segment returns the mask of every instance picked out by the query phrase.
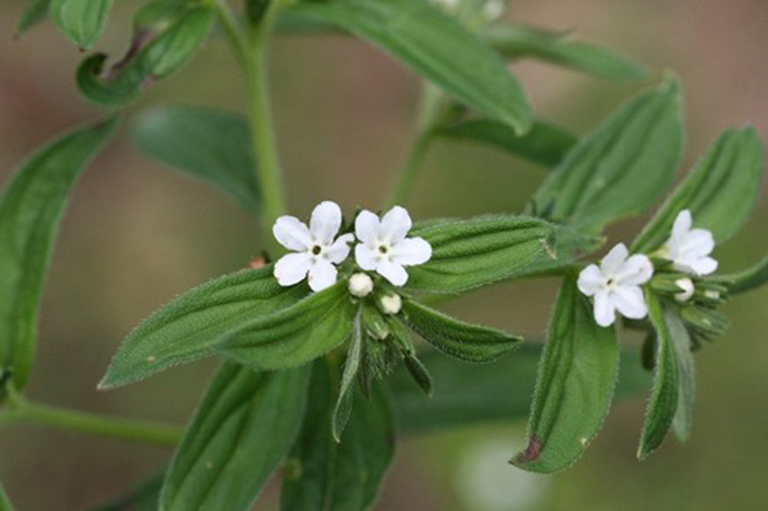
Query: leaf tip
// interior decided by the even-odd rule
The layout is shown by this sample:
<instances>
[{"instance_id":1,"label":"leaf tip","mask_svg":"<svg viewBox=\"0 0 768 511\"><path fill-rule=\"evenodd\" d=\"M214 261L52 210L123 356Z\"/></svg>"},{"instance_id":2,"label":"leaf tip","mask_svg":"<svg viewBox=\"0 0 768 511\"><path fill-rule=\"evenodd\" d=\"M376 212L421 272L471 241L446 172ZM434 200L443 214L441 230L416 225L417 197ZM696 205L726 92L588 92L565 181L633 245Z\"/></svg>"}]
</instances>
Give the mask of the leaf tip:
<instances>
[{"instance_id":1,"label":"leaf tip","mask_svg":"<svg viewBox=\"0 0 768 511\"><path fill-rule=\"evenodd\" d=\"M536 460L541 455L542 444L541 439L535 435L530 435L529 442L525 450L514 456L509 462L512 465L522 469L526 469L529 463Z\"/></svg>"}]
</instances>

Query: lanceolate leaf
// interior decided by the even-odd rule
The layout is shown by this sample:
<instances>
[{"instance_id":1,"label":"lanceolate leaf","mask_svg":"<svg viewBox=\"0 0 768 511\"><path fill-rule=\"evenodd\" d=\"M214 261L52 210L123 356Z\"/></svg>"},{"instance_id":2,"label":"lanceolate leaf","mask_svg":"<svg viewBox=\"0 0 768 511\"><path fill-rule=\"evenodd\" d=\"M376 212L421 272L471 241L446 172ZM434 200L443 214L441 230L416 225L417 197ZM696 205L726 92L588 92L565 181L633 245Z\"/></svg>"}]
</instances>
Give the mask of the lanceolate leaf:
<instances>
[{"instance_id":1,"label":"lanceolate leaf","mask_svg":"<svg viewBox=\"0 0 768 511\"><path fill-rule=\"evenodd\" d=\"M527 418L530 411L531 396L534 392L537 370L543 347L535 344L523 344L515 352L513 356L503 357L491 363L480 366L463 363L433 351L420 353L419 357L434 378L434 390L431 398L427 398L421 390L416 386L405 368L401 366L387 379L391 392L399 430L407 434L419 434L449 430L473 424L480 424L492 421L512 421ZM633 350L622 354L622 362L616 392L616 398L626 398L637 397L648 388L650 377L648 372L643 368L638 354Z\"/></svg>"},{"instance_id":2,"label":"lanceolate leaf","mask_svg":"<svg viewBox=\"0 0 768 511\"><path fill-rule=\"evenodd\" d=\"M274 314L252 321L246 326L230 335L221 343L216 346L217 351L226 357L244 365L259 369L274 370L302 365L328 352L345 341L351 333L356 308L351 300L346 281L342 280L332 287L306 298L292 306Z\"/></svg>"},{"instance_id":3,"label":"lanceolate leaf","mask_svg":"<svg viewBox=\"0 0 768 511\"><path fill-rule=\"evenodd\" d=\"M307 410L301 432L289 459L281 497L281 510L286 511L362 511L371 509L377 498L381 484L393 458L394 450L394 427L388 400L379 385L373 385L371 399L360 400L355 406L341 442L336 444L331 435L331 416L334 404L334 395L327 367L324 362L318 360L313 371Z\"/></svg>"},{"instance_id":4,"label":"lanceolate leaf","mask_svg":"<svg viewBox=\"0 0 768 511\"><path fill-rule=\"evenodd\" d=\"M309 367L271 373L254 371L228 362L220 368L177 450L166 478L161 495L160 511L210 510L247 511L273 472L285 459L295 440L304 414L308 381L311 371Z\"/></svg>"},{"instance_id":5,"label":"lanceolate leaf","mask_svg":"<svg viewBox=\"0 0 768 511\"><path fill-rule=\"evenodd\" d=\"M51 0L27 0L25 9L22 15L18 20L16 30L18 37L47 17Z\"/></svg>"},{"instance_id":6,"label":"lanceolate leaf","mask_svg":"<svg viewBox=\"0 0 768 511\"><path fill-rule=\"evenodd\" d=\"M570 278L563 283L549 327L546 344L539 369L530 418L528 447L510 461L517 467L533 472L550 473L569 467L582 455L589 443L596 435L609 411L617 381L618 347L615 332L612 328L601 328L594 321L590 304L577 290L574 279Z\"/></svg>"},{"instance_id":7,"label":"lanceolate leaf","mask_svg":"<svg viewBox=\"0 0 768 511\"><path fill-rule=\"evenodd\" d=\"M457 293L524 274L528 266L553 257L549 250L555 243L553 226L545 221L532 218L500 215L472 219L431 222L416 226L412 232L414 236L421 236L432 245L432 257L426 264L409 268L409 278L406 289L442 293Z\"/></svg>"},{"instance_id":8,"label":"lanceolate leaf","mask_svg":"<svg viewBox=\"0 0 768 511\"><path fill-rule=\"evenodd\" d=\"M503 123L496 121L481 119L460 122L447 126L437 133L442 136L460 140L473 141L488 144L513 154L530 160L548 167L554 166L561 162L565 155L577 142L576 137L559 127L549 123L535 122L529 132L522 136L518 136L510 127Z\"/></svg>"},{"instance_id":9,"label":"lanceolate leaf","mask_svg":"<svg viewBox=\"0 0 768 511\"><path fill-rule=\"evenodd\" d=\"M464 361L480 363L494 360L515 347L523 339L518 336L513 336L499 330L459 321L444 314L411 300L404 300L402 314L407 325L433 346L451 356Z\"/></svg>"},{"instance_id":10,"label":"lanceolate leaf","mask_svg":"<svg viewBox=\"0 0 768 511\"><path fill-rule=\"evenodd\" d=\"M96 54L83 61L77 72L77 83L82 94L95 103L110 106L121 106L137 98L148 85L171 74L190 59L205 40L215 16L213 10L206 6L187 7L180 15L168 21L168 24L158 35L149 30L138 30L130 48L125 57L109 69L105 71L107 56L103 54Z\"/></svg>"},{"instance_id":11,"label":"lanceolate leaf","mask_svg":"<svg viewBox=\"0 0 768 511\"><path fill-rule=\"evenodd\" d=\"M724 276L720 279L728 288L730 294L737 294L750 291L758 288L768 283L768 255L761 262L748 269L738 273Z\"/></svg>"},{"instance_id":12,"label":"lanceolate leaf","mask_svg":"<svg viewBox=\"0 0 768 511\"><path fill-rule=\"evenodd\" d=\"M636 80L644 78L647 73L641 66L609 49L586 43L572 40L565 34L552 33L530 27L506 25L494 25L483 33L483 38L501 54L511 59L533 58L564 66L612 80Z\"/></svg>"},{"instance_id":13,"label":"lanceolate leaf","mask_svg":"<svg viewBox=\"0 0 768 511\"><path fill-rule=\"evenodd\" d=\"M710 230L717 242L722 242L736 233L747 219L754 206L760 191L760 183L763 167L761 142L754 127L749 127L738 130L729 130L723 133L669 198L633 244L633 252L650 252L658 248L669 238L674 221L680 211L686 209L691 211L695 227Z\"/></svg>"},{"instance_id":14,"label":"lanceolate leaf","mask_svg":"<svg viewBox=\"0 0 768 511\"><path fill-rule=\"evenodd\" d=\"M0 199L0 371L11 371L16 388L22 388L28 377L34 353L40 297L46 276L55 236L70 190L87 164L114 133L117 121L113 118L105 122L71 132L42 149L29 159L7 185Z\"/></svg>"},{"instance_id":15,"label":"lanceolate leaf","mask_svg":"<svg viewBox=\"0 0 768 511\"><path fill-rule=\"evenodd\" d=\"M363 330L361 316L362 312L360 309L353 320L352 339L344 364L340 386L332 420L332 431L333 437L337 442L340 441L342 433L347 424L352 408L354 396L354 383L363 358L363 343L366 341Z\"/></svg>"},{"instance_id":16,"label":"lanceolate leaf","mask_svg":"<svg viewBox=\"0 0 768 511\"><path fill-rule=\"evenodd\" d=\"M679 375L678 384L678 402L676 414L673 421L673 427L678 438L682 441L686 441L689 437L693 419L693 411L696 391L695 366L690 335L678 313L666 308L663 315L670 338L674 346Z\"/></svg>"},{"instance_id":17,"label":"lanceolate leaf","mask_svg":"<svg viewBox=\"0 0 768 511\"><path fill-rule=\"evenodd\" d=\"M51 0L50 14L56 24L70 40L84 50L90 49L97 41L105 25L112 6L112 0Z\"/></svg>"},{"instance_id":18,"label":"lanceolate leaf","mask_svg":"<svg viewBox=\"0 0 768 511\"><path fill-rule=\"evenodd\" d=\"M158 503L161 489L163 484L164 474L151 477L122 495L105 503L88 509L90 511L157 511Z\"/></svg>"},{"instance_id":19,"label":"lanceolate leaf","mask_svg":"<svg viewBox=\"0 0 768 511\"><path fill-rule=\"evenodd\" d=\"M646 413L645 421L637 454L639 459L644 459L657 448L661 445L676 415L679 401L680 380L675 342L665 321L662 305L656 297L648 292L645 299L648 303L650 319L656 331L656 354L653 389Z\"/></svg>"},{"instance_id":20,"label":"lanceolate leaf","mask_svg":"<svg viewBox=\"0 0 768 511\"><path fill-rule=\"evenodd\" d=\"M141 116L133 126L133 142L145 153L172 167L213 184L253 214L258 212L259 196L249 124L245 118L236 114L207 108L173 105L154 109Z\"/></svg>"},{"instance_id":21,"label":"lanceolate leaf","mask_svg":"<svg viewBox=\"0 0 768 511\"><path fill-rule=\"evenodd\" d=\"M530 110L521 87L509 73L501 59L468 30L425 0L333 0L325 2L302 2L294 4L289 10L307 18L333 23L384 49L396 58L464 103L485 115L508 124L519 133L525 133L531 126Z\"/></svg>"},{"instance_id":22,"label":"lanceolate leaf","mask_svg":"<svg viewBox=\"0 0 768 511\"><path fill-rule=\"evenodd\" d=\"M308 288L300 286L290 288L280 287L273 277L271 265L257 270L243 270L212 280L181 295L151 315L129 335L112 361L106 375L98 386L103 389L117 387L141 380L170 367L192 361L214 353L213 346L229 334L239 330L257 318L270 315L283 308L296 302L309 293Z\"/></svg>"},{"instance_id":23,"label":"lanceolate leaf","mask_svg":"<svg viewBox=\"0 0 768 511\"><path fill-rule=\"evenodd\" d=\"M563 222L585 231L597 233L607 224L627 216L641 213L649 207L661 196L672 181L681 150L680 100L677 81L669 78L660 88L632 100L615 115L577 145L549 177L537 192L531 210L559 222Z\"/></svg>"}]
</instances>

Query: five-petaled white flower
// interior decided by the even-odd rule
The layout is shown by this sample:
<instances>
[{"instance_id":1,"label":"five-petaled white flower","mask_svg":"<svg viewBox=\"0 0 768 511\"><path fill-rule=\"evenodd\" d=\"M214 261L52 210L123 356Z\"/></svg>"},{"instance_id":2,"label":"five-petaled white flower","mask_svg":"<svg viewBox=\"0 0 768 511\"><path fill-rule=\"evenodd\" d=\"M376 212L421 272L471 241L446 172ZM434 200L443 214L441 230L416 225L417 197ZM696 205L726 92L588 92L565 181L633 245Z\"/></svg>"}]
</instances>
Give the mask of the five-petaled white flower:
<instances>
[{"instance_id":1,"label":"five-petaled white flower","mask_svg":"<svg viewBox=\"0 0 768 511\"><path fill-rule=\"evenodd\" d=\"M376 271L395 286L402 286L408 281L408 274L404 267L422 264L429 260L432 254L431 245L425 240L421 238L405 238L412 225L412 221L407 211L403 207L395 206L380 219L376 214L366 210L360 212L355 221L355 232L358 239L361 243L355 247L355 256L358 266L362 269L368 271Z\"/></svg>"},{"instance_id":2,"label":"five-petaled white flower","mask_svg":"<svg viewBox=\"0 0 768 511\"><path fill-rule=\"evenodd\" d=\"M281 286L290 286L298 283L308 276L308 282L311 289L318 292L331 286L336 282L338 273L335 266L346 259L350 251L350 245L354 240L353 234L345 234L336 238L342 222L342 215L340 207L335 202L325 201L315 207L312 213L309 226L292 216L283 216L278 218L273 227L273 233L278 242L286 248L295 252L286 255L279 259L274 268L274 275Z\"/></svg>"},{"instance_id":3,"label":"five-petaled white flower","mask_svg":"<svg viewBox=\"0 0 768 511\"><path fill-rule=\"evenodd\" d=\"M704 276L712 273L718 268L718 262L709 256L713 250L715 245L712 233L705 229L692 229L692 214L686 209L679 213L674 223L671 236L661 250L660 255L672 261L676 270L698 276Z\"/></svg>"},{"instance_id":4,"label":"five-petaled white flower","mask_svg":"<svg viewBox=\"0 0 768 511\"><path fill-rule=\"evenodd\" d=\"M578 288L585 295L594 297L594 315L596 322L601 326L606 327L614 324L616 311L629 319L642 319L647 315L648 311L642 290L640 286L650 280L653 274L653 265L647 256L639 254L629 256L628 250L624 244L618 244L601 260L600 265L592 264L581 271L578 280Z\"/></svg>"}]
</instances>

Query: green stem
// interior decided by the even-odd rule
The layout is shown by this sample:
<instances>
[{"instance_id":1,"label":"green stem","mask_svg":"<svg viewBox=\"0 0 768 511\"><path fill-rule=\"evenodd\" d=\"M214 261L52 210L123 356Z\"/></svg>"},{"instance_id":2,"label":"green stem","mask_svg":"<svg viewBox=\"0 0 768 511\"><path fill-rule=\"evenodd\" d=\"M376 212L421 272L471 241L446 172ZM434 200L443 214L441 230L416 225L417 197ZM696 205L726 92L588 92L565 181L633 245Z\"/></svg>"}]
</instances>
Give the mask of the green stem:
<instances>
[{"instance_id":1,"label":"green stem","mask_svg":"<svg viewBox=\"0 0 768 511\"><path fill-rule=\"evenodd\" d=\"M35 403L28 401L18 394L11 394L8 400L8 409L0 414L0 426L21 422L35 423L72 431L116 439L153 444L171 447L177 445L183 434L183 428L147 421L116 418Z\"/></svg>"},{"instance_id":2,"label":"green stem","mask_svg":"<svg viewBox=\"0 0 768 511\"><path fill-rule=\"evenodd\" d=\"M424 84L419 113L416 120L415 137L410 152L394 186L393 192L386 206L402 205L406 203L412 191L427 154L433 138L435 128L439 122L442 109L442 95L439 89L431 84Z\"/></svg>"}]
</instances>

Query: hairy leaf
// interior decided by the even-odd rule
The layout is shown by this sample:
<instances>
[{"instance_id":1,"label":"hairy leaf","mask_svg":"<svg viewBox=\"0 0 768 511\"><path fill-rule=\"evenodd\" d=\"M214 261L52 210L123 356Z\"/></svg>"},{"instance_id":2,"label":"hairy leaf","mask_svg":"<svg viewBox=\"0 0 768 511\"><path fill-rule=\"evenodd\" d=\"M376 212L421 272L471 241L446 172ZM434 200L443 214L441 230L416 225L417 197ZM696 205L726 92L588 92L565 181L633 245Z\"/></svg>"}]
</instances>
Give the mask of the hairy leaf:
<instances>
[{"instance_id":1,"label":"hairy leaf","mask_svg":"<svg viewBox=\"0 0 768 511\"><path fill-rule=\"evenodd\" d=\"M515 351L514 356L505 357L481 366L467 364L447 357L434 351L420 353L419 357L434 378L434 390L431 398L427 398L413 383L411 376L404 367L399 367L387 381L390 385L399 430L407 434L416 434L436 432L493 421L521 420L529 416L531 397L534 391L537 370L543 346L535 344L523 344ZM649 374L642 366L639 355L635 352L622 353L622 363L615 397L633 398L648 388Z\"/></svg>"},{"instance_id":2,"label":"hairy leaf","mask_svg":"<svg viewBox=\"0 0 768 511\"><path fill-rule=\"evenodd\" d=\"M161 493L160 511L210 510L247 511L273 472L287 456L297 436L306 405L307 386L311 371L309 367L271 373L254 371L231 363L225 363L218 372L208 390L172 461Z\"/></svg>"},{"instance_id":3,"label":"hairy leaf","mask_svg":"<svg viewBox=\"0 0 768 511\"><path fill-rule=\"evenodd\" d=\"M431 244L433 251L431 259L425 264L408 269L409 279L405 287L410 290L427 291L437 293L457 293L524 274L528 266L552 258L548 250L555 243L553 226L544 221L526 217L500 215L483 217L467 220L451 220L430 222L415 226L412 232L413 236L421 236Z\"/></svg>"},{"instance_id":4,"label":"hairy leaf","mask_svg":"<svg viewBox=\"0 0 768 511\"><path fill-rule=\"evenodd\" d=\"M230 333L240 330L257 318L267 316L298 301L310 291L304 285L290 288L280 287L273 275L271 265L257 270L243 270L215 279L186 292L155 312L130 333L111 363L107 373L98 386L103 389L112 388L138 381L173 366L189 362L214 354L213 347Z\"/></svg>"},{"instance_id":5,"label":"hairy leaf","mask_svg":"<svg viewBox=\"0 0 768 511\"><path fill-rule=\"evenodd\" d=\"M51 1L52 0L27 0L25 8L17 23L16 30L16 34L18 37L42 21L47 18Z\"/></svg>"},{"instance_id":6,"label":"hairy leaf","mask_svg":"<svg viewBox=\"0 0 768 511\"><path fill-rule=\"evenodd\" d=\"M510 127L501 122L483 119L475 119L461 122L447 126L438 131L439 135L453 139L479 142L491 145L515 155L519 156L548 167L554 166L561 162L567 153L577 142L576 137L556 125L536 121L529 132L522 136L518 136Z\"/></svg>"},{"instance_id":7,"label":"hairy leaf","mask_svg":"<svg viewBox=\"0 0 768 511\"><path fill-rule=\"evenodd\" d=\"M351 335L353 319L356 311L349 294L346 281L342 280L332 287L304 299L294 305L274 314L252 321L236 332L230 334L214 348L222 355L244 365L259 369L272 370L298 366L310 361L328 352L345 341Z\"/></svg>"},{"instance_id":8,"label":"hairy leaf","mask_svg":"<svg viewBox=\"0 0 768 511\"><path fill-rule=\"evenodd\" d=\"M659 89L646 93L631 101L610 119L581 141L549 176L535 195L531 210L559 222L563 222L588 232L600 232L603 226L624 217L641 213L653 204L665 191L672 181L681 150L680 98L677 81L669 78Z\"/></svg>"},{"instance_id":9,"label":"hairy leaf","mask_svg":"<svg viewBox=\"0 0 768 511\"><path fill-rule=\"evenodd\" d=\"M550 473L569 467L579 458L596 435L609 411L617 381L618 347L614 328L600 328L594 321L590 302L577 290L574 278L569 278L562 285L548 330L546 346L540 363L528 431L528 447L511 460L516 467L533 472Z\"/></svg>"},{"instance_id":10,"label":"hairy leaf","mask_svg":"<svg viewBox=\"0 0 768 511\"><path fill-rule=\"evenodd\" d=\"M170 21L159 33L155 33L158 29L137 31L131 46L123 59L115 64L108 70L103 69L108 57L104 54L95 54L82 62L77 72L77 83L82 94L91 101L106 106L121 106L137 98L148 85L173 73L193 56L206 38L215 16L210 6L189 6Z\"/></svg>"},{"instance_id":11,"label":"hairy leaf","mask_svg":"<svg viewBox=\"0 0 768 511\"><path fill-rule=\"evenodd\" d=\"M335 441L340 442L342 433L348 422L353 405L354 393L354 382L360 368L363 356L363 346L366 341L362 326L361 311L360 309L353 320L352 339L344 364L338 397L334 409L332 420L332 434Z\"/></svg>"},{"instance_id":12,"label":"hairy leaf","mask_svg":"<svg viewBox=\"0 0 768 511\"><path fill-rule=\"evenodd\" d=\"M549 32L530 27L498 24L492 26L483 33L483 39L504 56L512 59L532 58L571 68L604 78L615 80L637 80L643 78L648 74L643 67L609 49L578 41L573 41L565 34Z\"/></svg>"},{"instance_id":13,"label":"hairy leaf","mask_svg":"<svg viewBox=\"0 0 768 511\"><path fill-rule=\"evenodd\" d=\"M252 148L250 128L247 120L242 116L232 113L208 108L175 105L156 108L141 116L133 126L133 140L136 146L147 154L168 165L212 184L220 189L254 215L258 212L259 194L255 171L255 160Z\"/></svg>"},{"instance_id":14,"label":"hairy leaf","mask_svg":"<svg viewBox=\"0 0 768 511\"><path fill-rule=\"evenodd\" d=\"M468 30L425 0L333 0L326 2L303 2L294 4L289 10L307 18L333 23L380 47L427 79L433 82L468 106L487 116L510 125L519 133L525 133L531 126L530 110L521 87L508 71L499 57Z\"/></svg>"},{"instance_id":15,"label":"hairy leaf","mask_svg":"<svg viewBox=\"0 0 768 511\"><path fill-rule=\"evenodd\" d=\"M693 355L691 338L682 319L677 312L668 308L663 311L663 316L669 335L675 351L679 376L678 381L678 401L677 410L673 422L673 428L677 436L681 441L685 441L689 438L693 420L693 412L696 388L695 371L695 363Z\"/></svg>"},{"instance_id":16,"label":"hairy leaf","mask_svg":"<svg viewBox=\"0 0 768 511\"><path fill-rule=\"evenodd\" d=\"M738 273L729 275L725 275L717 279L724 283L731 294L737 294L750 291L758 288L768 283L768 255L763 260L752 267Z\"/></svg>"},{"instance_id":17,"label":"hairy leaf","mask_svg":"<svg viewBox=\"0 0 768 511\"><path fill-rule=\"evenodd\" d=\"M736 233L747 219L758 198L763 167L761 142L754 128L748 127L738 130L728 130L723 133L668 199L632 245L633 251L648 253L659 248L670 237L673 224L679 212L687 208L691 211L695 227L709 229L717 242L722 242Z\"/></svg>"},{"instance_id":18,"label":"hairy leaf","mask_svg":"<svg viewBox=\"0 0 768 511\"><path fill-rule=\"evenodd\" d=\"M301 432L290 456L282 488L281 507L282 511L358 511L371 509L377 498L381 484L392 461L394 452L394 428L390 406L386 397L379 385L373 385L371 397L356 404L340 444L334 441L331 434L331 417L334 404L334 395L328 368L323 361L317 361L313 372L307 410Z\"/></svg>"},{"instance_id":19,"label":"hairy leaf","mask_svg":"<svg viewBox=\"0 0 768 511\"><path fill-rule=\"evenodd\" d=\"M165 475L161 474L153 477L146 480L139 485L120 496L105 503L88 509L90 511L157 511L158 504L160 493Z\"/></svg>"},{"instance_id":20,"label":"hairy leaf","mask_svg":"<svg viewBox=\"0 0 768 511\"><path fill-rule=\"evenodd\" d=\"M91 49L97 41L103 30L112 6L112 0L51 0L50 9L50 15L56 24L70 40L84 50Z\"/></svg>"},{"instance_id":21,"label":"hairy leaf","mask_svg":"<svg viewBox=\"0 0 768 511\"><path fill-rule=\"evenodd\" d=\"M27 380L34 355L40 299L56 234L71 189L88 163L112 136L118 123L115 117L108 121L73 131L47 145L27 160L7 185L0 199L0 372L12 371L14 385L20 390Z\"/></svg>"},{"instance_id":22,"label":"hairy leaf","mask_svg":"<svg viewBox=\"0 0 768 511\"><path fill-rule=\"evenodd\" d=\"M676 346L665 320L662 305L652 293L646 292L646 299L649 309L649 316L656 332L656 353L653 388L647 410L637 455L640 460L644 459L660 446L673 422L677 411L679 400L680 379L678 367Z\"/></svg>"},{"instance_id":23,"label":"hairy leaf","mask_svg":"<svg viewBox=\"0 0 768 511\"><path fill-rule=\"evenodd\" d=\"M514 348L522 341L522 337L510 335L499 330L463 322L411 300L404 300L402 314L406 324L425 340L444 353L461 360L479 363L492 361Z\"/></svg>"}]
</instances>

